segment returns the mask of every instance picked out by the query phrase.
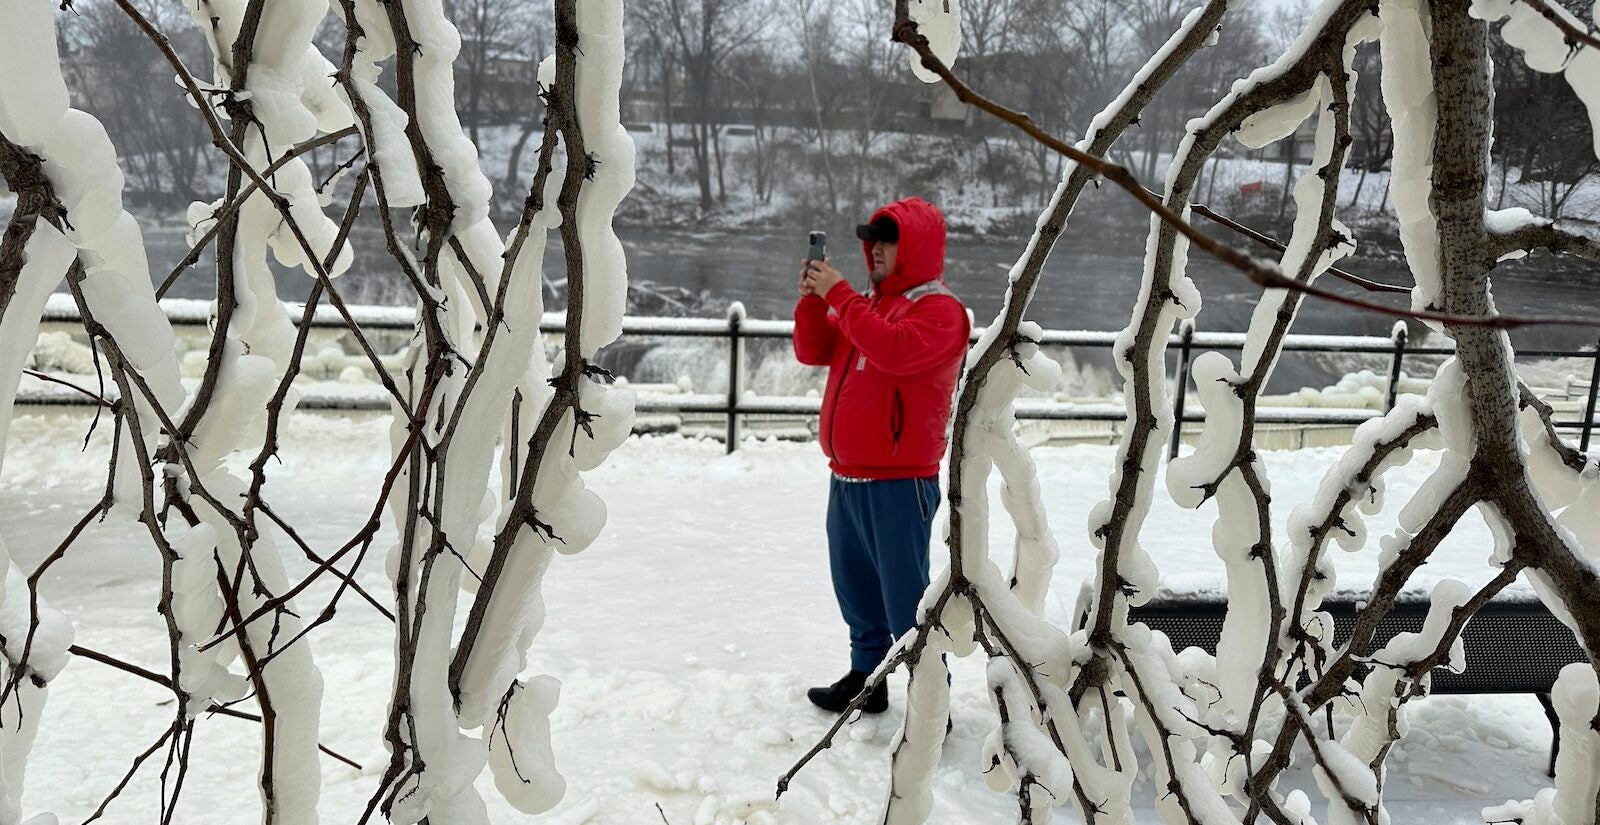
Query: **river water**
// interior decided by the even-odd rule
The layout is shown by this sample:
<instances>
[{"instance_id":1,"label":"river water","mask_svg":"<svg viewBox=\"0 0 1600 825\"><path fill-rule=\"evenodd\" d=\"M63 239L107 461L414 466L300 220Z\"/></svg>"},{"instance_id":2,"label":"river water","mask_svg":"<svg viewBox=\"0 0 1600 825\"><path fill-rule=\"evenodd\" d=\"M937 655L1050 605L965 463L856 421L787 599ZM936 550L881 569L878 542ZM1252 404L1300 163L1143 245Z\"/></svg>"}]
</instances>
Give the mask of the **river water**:
<instances>
[{"instance_id":1,"label":"river water","mask_svg":"<svg viewBox=\"0 0 1600 825\"><path fill-rule=\"evenodd\" d=\"M721 317L731 301L741 301L753 318L787 318L792 310L800 258L805 254L806 226L785 233L703 232L620 226L631 281L667 287L674 294L666 300L641 300L632 311ZM1028 316L1048 329L1117 330L1126 323L1140 280L1144 242L1141 231L1105 236L1069 233L1051 255ZM1539 259L1503 264L1494 277L1499 311L1510 314L1561 314L1600 319L1600 276L1593 272L1562 272ZM1009 269L1024 249L1025 241L955 238L948 243L946 280L983 324L994 316L1001 305ZM1192 252L1188 270L1204 297L1197 328L1208 331L1243 331L1261 291L1242 276L1201 252ZM357 264L337 280L343 297L350 303L402 304L409 290L395 270L376 227L363 222L354 234ZM1395 319L1310 298L1294 326L1295 332L1388 335ZM1272 391L1327 384L1356 362L1324 356L1291 354L1282 359ZM153 221L145 227L153 279L161 281L187 250L181 223ZM1577 349L1595 344L1594 328L1536 327L1512 331L1518 349ZM849 226L828 227L834 261L859 288L865 284L865 264ZM1387 283L1408 284L1412 281L1403 261L1349 261L1344 268ZM183 276L169 295L175 297L212 298L212 266L208 259ZM279 272L280 295L289 301L304 298L311 280L296 270ZM677 343L649 342L631 347L621 366L627 368L659 346L692 358L700 350ZM1400 306L1406 296L1372 294L1326 275L1318 284ZM548 278L564 273L559 242L553 234L544 267ZM1106 372L1108 350L1072 353L1076 361ZM714 376L713 364L682 372ZM671 368L658 365L650 378L670 377ZM560 307L560 291L547 298L547 309ZM1360 362L1380 367L1381 357Z\"/></svg>"}]
</instances>

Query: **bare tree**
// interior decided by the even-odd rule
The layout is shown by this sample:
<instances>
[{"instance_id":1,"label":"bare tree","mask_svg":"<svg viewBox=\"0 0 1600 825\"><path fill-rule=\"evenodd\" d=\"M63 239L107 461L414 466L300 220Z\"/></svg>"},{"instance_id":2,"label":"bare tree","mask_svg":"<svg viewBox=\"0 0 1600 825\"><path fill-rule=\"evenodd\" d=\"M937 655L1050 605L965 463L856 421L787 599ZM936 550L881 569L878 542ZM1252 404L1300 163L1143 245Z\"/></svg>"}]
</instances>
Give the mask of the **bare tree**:
<instances>
[{"instance_id":1,"label":"bare tree","mask_svg":"<svg viewBox=\"0 0 1600 825\"><path fill-rule=\"evenodd\" d=\"M829 15L813 13L816 0L797 0L793 7L797 20L800 37L801 61L804 67L809 94L810 112L816 131L822 177L826 187L828 214L837 214L839 210L839 188L833 164L834 153L831 142L834 121L827 116L834 110L835 90L831 88L826 78L836 43L832 33L832 19Z\"/></svg>"},{"instance_id":2,"label":"bare tree","mask_svg":"<svg viewBox=\"0 0 1600 825\"><path fill-rule=\"evenodd\" d=\"M848 215L860 215L869 209L868 199L874 198L872 174L880 170L880 149L892 104L898 98L895 61L898 56L887 42L884 21L877 3L870 0L853 0L835 7L835 13L850 27L860 33L860 38L846 43L841 53L841 64L854 81L836 97L850 140L849 164L851 172L849 192L844 207Z\"/></svg>"},{"instance_id":3,"label":"bare tree","mask_svg":"<svg viewBox=\"0 0 1600 825\"><path fill-rule=\"evenodd\" d=\"M725 186L716 167L721 150L718 142L722 121L718 106L728 60L761 32L765 25L765 16L755 0L648 0L640 5L651 27L667 32L672 55L683 72L685 104L690 112L695 176L700 194L701 213L709 212L725 194ZM718 174L718 193L713 195L713 174Z\"/></svg>"},{"instance_id":4,"label":"bare tree","mask_svg":"<svg viewBox=\"0 0 1600 825\"><path fill-rule=\"evenodd\" d=\"M1403 731L1407 701L1426 692L1429 671L1458 661L1456 642L1473 615L1510 583L1525 576L1592 654L1590 663L1569 665L1558 682L1566 743L1553 790L1521 806L1523 822L1594 822L1600 815L1595 755L1600 744L1600 576L1595 567L1595 462L1558 438L1545 406L1517 384L1506 328L1542 320L1496 315L1488 276L1503 257L1539 248L1600 261L1600 243L1545 219L1487 210L1492 131L1488 17L1512 16L1529 63L1578 85L1595 83L1582 25L1542 2L1472 6L1465 0L1326 0L1289 46L1187 125L1158 196L1105 156L1162 87L1203 48L1231 13L1226 2L1205 2L1182 20L1075 147L970 87L933 49L921 29L949 30L951 12L899 3L894 37L965 101L1013 125L1069 160L1053 201L1012 273L1004 307L972 352L957 398L949 468L949 567L931 585L915 628L898 642L856 702L901 666L909 672L906 721L895 746L883 822L925 821L950 698L942 654L985 654L990 698L1001 724L984 749L990 784L1017 792L1019 822L1047 822L1055 805L1070 804L1085 823L1130 821L1134 774L1150 771L1158 790L1155 807L1165 822L1307 822L1311 799L1279 785L1298 746L1309 750L1330 822L1383 822L1387 755ZM1436 324L1457 344L1426 397L1406 396L1390 414L1361 428L1349 453L1330 470L1312 506L1289 516L1289 547L1276 546L1268 483L1254 445L1256 403L1300 304L1315 297L1379 309L1376 303L1331 294L1312 283L1355 246L1336 221L1337 182L1348 161L1355 46L1372 39L1382 47L1384 104L1397 125L1394 175L1406 254L1416 279L1411 308L1382 310ZM1025 383L1048 385L1058 367L1038 350L1039 328L1023 319L1048 254L1087 183L1103 177L1153 212L1143 285L1114 357L1127 382L1127 423L1105 501L1091 515L1091 542L1099 552L1082 635L1070 635L1038 617L1057 553L1031 461L1014 436L1012 399ZM1192 244L1264 287L1239 363L1217 352L1201 355L1193 370L1209 418L1198 449L1167 467L1166 492L1183 507L1218 506L1213 545L1228 574L1228 613L1217 655L1176 655L1164 637L1128 620L1127 609L1152 597L1160 574L1139 543L1172 417L1162 373L1172 325L1199 312L1201 295L1184 273ZM1265 263L1197 230L1186 218L1205 162L1230 134L1252 147L1281 139L1312 117L1317 124L1313 171L1296 182L1294 231L1277 263ZM1353 549L1365 543L1364 514L1382 506L1382 474L1420 449L1440 450L1440 467L1407 505L1348 641L1337 645L1319 603L1333 583L1324 554L1331 539ZM1455 581L1438 585L1424 629L1374 649L1374 632L1402 589L1464 514L1477 506L1499 536L1487 583L1475 590ZM987 480L997 468L1018 539L1009 576L988 558ZM1316 729L1311 716L1334 703L1346 703L1357 719L1343 735ZM778 794L844 727L848 713L778 782ZM1208 776L1200 757L1227 770Z\"/></svg>"},{"instance_id":5,"label":"bare tree","mask_svg":"<svg viewBox=\"0 0 1600 825\"><path fill-rule=\"evenodd\" d=\"M458 82L465 92L463 109L470 138L475 145L480 143L480 128L487 116L534 108L533 84L529 82L542 51L535 51L541 43L533 27L532 10L528 4L496 2L492 0L449 0L446 13L456 21L462 40L459 59L455 63ZM506 72L520 68L526 71L526 77L505 77Z\"/></svg>"},{"instance_id":6,"label":"bare tree","mask_svg":"<svg viewBox=\"0 0 1600 825\"><path fill-rule=\"evenodd\" d=\"M23 4L8 12L0 74L0 173L19 200L0 244L0 423L9 421L22 360L33 345L45 299L64 278L111 389L84 389L111 417L115 435L103 494L31 577L6 577L8 605L27 605L26 626L4 628L0 706L7 706L7 771L0 783L0 810L13 819L21 807L20 771L49 682L71 655L85 656L171 690L171 721L105 798L99 817L150 760L161 765L161 824L172 822L188 776L194 732L213 711L259 722L263 754L257 778L263 823L315 824L321 776L316 739L324 685L308 641L352 593L395 624L395 680L383 737L391 753L362 821L378 811L395 821L459 821L484 805L462 765L488 766L502 795L523 812L546 811L565 791L548 739L555 680L519 672L543 616L536 593L551 555L584 549L604 524L604 511L582 480L631 430L634 397L593 364L595 352L619 334L626 291L625 260L609 221L633 180L632 145L618 117L623 45L620 2L554 2L554 52L541 64L539 84L550 110L535 175L512 233L503 237L490 220L491 187L458 120L452 86L458 32L439 6L342 0L338 62L316 47L325 3L195 0L187 8L205 57L180 52L169 30L182 24L127 0L111 0L93 13L118 15L146 44L133 65L159 60L222 159L221 197L189 208L193 247L161 291L210 250L216 264L212 341L197 387L180 383L172 330L156 301L139 226L123 207L118 153L102 122L70 105L51 4ZM393 460L361 529L335 551L319 554L277 510L264 468L279 451L315 315L324 300L338 313L393 401ZM91 521L111 516L138 522L162 561L160 590L151 594L165 625L169 661L160 674L71 644L70 624L38 598L39 577L69 551ZM418 331L398 370L379 358L332 280L353 263L350 230L370 193L387 253L414 293ZM547 236L560 225L569 293L561 359L547 362L541 336L541 267ZM348 200L332 215L305 159L311 151L354 137L361 141ZM387 515L401 539L392 570L392 609L356 583ZM278 296L268 256L315 279L297 324ZM281 538L315 565L309 576L291 582L280 557ZM338 581L321 611L305 610L306 589L323 579ZM494 542L469 561L480 524L491 517ZM498 464L507 485L486 498L487 477ZM396 209L412 208L416 233L396 225ZM84 84L124 89L105 75L83 74ZM460 595L468 575L478 584L469 600ZM246 699L260 708L254 715L231 707ZM462 603L469 607L459 633L453 617Z\"/></svg>"},{"instance_id":7,"label":"bare tree","mask_svg":"<svg viewBox=\"0 0 1600 825\"><path fill-rule=\"evenodd\" d=\"M744 50L731 59L727 80L738 93L736 97L750 114L751 145L747 172L754 198L763 203L770 203L776 182L775 175L779 155L774 108L784 100L781 90L785 80L769 50L757 47Z\"/></svg>"},{"instance_id":8,"label":"bare tree","mask_svg":"<svg viewBox=\"0 0 1600 825\"><path fill-rule=\"evenodd\" d=\"M1378 49L1371 43L1358 48L1353 68L1357 76L1356 88L1351 101L1351 130L1358 156L1353 159L1359 166L1359 176L1349 206L1357 207L1369 173L1380 171L1386 167L1393 155L1394 147L1391 126L1379 87L1381 63Z\"/></svg>"}]
</instances>

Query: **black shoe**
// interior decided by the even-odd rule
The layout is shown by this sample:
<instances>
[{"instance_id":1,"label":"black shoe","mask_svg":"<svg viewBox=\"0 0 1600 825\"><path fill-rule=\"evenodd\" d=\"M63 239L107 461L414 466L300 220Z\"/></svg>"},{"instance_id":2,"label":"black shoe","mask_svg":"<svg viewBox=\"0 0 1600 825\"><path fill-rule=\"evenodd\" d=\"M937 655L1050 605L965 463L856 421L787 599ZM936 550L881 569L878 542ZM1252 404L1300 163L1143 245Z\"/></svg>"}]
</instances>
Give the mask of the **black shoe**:
<instances>
[{"instance_id":1,"label":"black shoe","mask_svg":"<svg viewBox=\"0 0 1600 825\"><path fill-rule=\"evenodd\" d=\"M834 713L843 713L863 689L870 674L866 672L853 670L831 686L811 688L807 694L808 699L819 708ZM864 713L876 714L886 711L888 706L888 693L886 679L873 689L859 709Z\"/></svg>"}]
</instances>

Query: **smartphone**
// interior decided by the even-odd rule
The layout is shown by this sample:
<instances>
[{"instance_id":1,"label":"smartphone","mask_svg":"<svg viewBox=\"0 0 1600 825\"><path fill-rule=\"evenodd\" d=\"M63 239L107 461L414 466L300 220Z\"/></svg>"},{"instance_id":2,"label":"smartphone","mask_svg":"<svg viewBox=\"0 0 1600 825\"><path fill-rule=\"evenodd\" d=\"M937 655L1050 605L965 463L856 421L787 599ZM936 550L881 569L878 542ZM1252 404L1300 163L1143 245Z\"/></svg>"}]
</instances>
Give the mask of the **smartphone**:
<instances>
[{"instance_id":1,"label":"smartphone","mask_svg":"<svg viewBox=\"0 0 1600 825\"><path fill-rule=\"evenodd\" d=\"M808 261L821 261L825 259L826 233L821 231L811 231L809 235Z\"/></svg>"}]
</instances>

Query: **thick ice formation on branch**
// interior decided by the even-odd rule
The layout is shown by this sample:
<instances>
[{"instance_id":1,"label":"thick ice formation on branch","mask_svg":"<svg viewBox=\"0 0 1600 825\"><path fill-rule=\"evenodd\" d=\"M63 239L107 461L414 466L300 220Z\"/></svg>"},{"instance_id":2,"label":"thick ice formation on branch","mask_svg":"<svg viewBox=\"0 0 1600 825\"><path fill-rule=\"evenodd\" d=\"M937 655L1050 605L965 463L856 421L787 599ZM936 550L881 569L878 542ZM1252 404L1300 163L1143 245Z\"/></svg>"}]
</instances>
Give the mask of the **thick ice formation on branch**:
<instances>
[{"instance_id":1,"label":"thick ice formation on branch","mask_svg":"<svg viewBox=\"0 0 1600 825\"><path fill-rule=\"evenodd\" d=\"M1368 533L1364 516L1380 512L1385 502L1384 473L1391 468L1407 464L1416 448L1438 445L1435 432L1420 433L1398 448L1393 447L1411 430L1431 414L1431 403L1421 396L1407 395L1398 398L1394 409L1381 418L1362 423L1353 435L1352 445L1326 473L1311 501L1293 509L1288 518L1289 551L1283 569L1285 593L1290 591L1309 564L1311 571L1299 620L1304 626L1326 632L1321 641L1331 646L1332 617L1317 622L1315 614L1324 596L1337 586L1335 567L1324 555L1330 537L1346 551L1358 551L1367 545ZM1387 450L1374 466L1380 449ZM1331 524L1324 532L1324 522Z\"/></svg>"},{"instance_id":2,"label":"thick ice formation on branch","mask_svg":"<svg viewBox=\"0 0 1600 825\"><path fill-rule=\"evenodd\" d=\"M424 193L416 159L412 153L405 130L410 118L377 84L383 70L380 63L395 55L395 39L390 27L385 4L379 0L349 0L353 5L355 20L351 20L344 2L333 2L332 7L347 26L356 25L361 33L353 60L351 82L372 117L370 133L362 123L364 142L371 161L381 172L386 202L392 207L416 206L424 202ZM342 85L338 93L353 110L355 105Z\"/></svg>"},{"instance_id":3,"label":"thick ice formation on branch","mask_svg":"<svg viewBox=\"0 0 1600 825\"><path fill-rule=\"evenodd\" d=\"M433 311L440 340L419 341L409 356L417 364L410 395L419 399L423 359L469 355L470 369L452 369L440 379L421 436L435 446L427 483L406 476L410 489L389 502L397 524L407 524L421 488L432 491L423 503L436 520L391 554L389 568L416 627L414 651L401 628L402 678L397 683L396 711L406 718L396 732L412 753L389 812L393 821L483 822L487 814L471 783L486 763L509 801L525 812L538 813L557 803L565 789L550 750L548 716L560 687L546 676L519 683L533 637L544 621L539 586L555 550L575 553L591 544L606 520L603 502L585 487L579 472L597 466L632 430L633 394L604 384L585 367L568 377L577 397L549 433L539 427L547 407L557 399L537 322L543 314L541 266L548 232L561 226L557 194L564 186L579 188L570 251L582 256L583 271L571 274L582 315L568 339L585 366L596 351L619 335L627 283L622 248L610 226L613 212L633 183L633 144L620 123L619 89L623 51L621 6L618 2L578 3L574 75L576 124L549 124L581 136L587 169L582 181L565 181L565 164L556 161L545 184L543 205L506 244L488 223L489 188L454 113L451 64L460 40L437 0L408 0L400 7L408 31L421 46L410 66L421 138L406 145L415 156L429 155L438 166L454 210L444 239L434 239L441 282ZM393 47L391 21L364 2L355 4L363 29L391 35L362 59L386 56ZM452 650L456 594L463 585L475 594L472 632ZM498 437L504 436L501 496L485 495ZM503 567L490 588L465 575L468 564L484 570L503 553ZM391 439L399 451L413 434L398 411ZM379 105L374 107L374 156L384 162ZM477 534L499 503L493 546ZM555 86L554 64L548 61L540 81ZM530 478L531 466L536 431L541 458ZM482 728L478 738L464 736L461 729ZM517 250L514 259L501 262L506 249Z\"/></svg>"},{"instance_id":4,"label":"thick ice formation on branch","mask_svg":"<svg viewBox=\"0 0 1600 825\"><path fill-rule=\"evenodd\" d=\"M1473 0L1471 12L1474 17L1492 22L1509 17L1500 34L1506 43L1520 50L1528 68L1545 73L1562 73L1588 111L1595 154L1600 154L1600 50L1586 44L1570 44L1565 34L1553 21L1547 20L1533 4L1511 0ZM1594 32L1600 20L1600 4L1591 5L1590 21L1581 20L1558 2L1549 2L1543 5L1550 13L1562 18L1580 31Z\"/></svg>"},{"instance_id":5,"label":"thick ice formation on branch","mask_svg":"<svg viewBox=\"0 0 1600 825\"><path fill-rule=\"evenodd\" d=\"M1414 310L1438 307L1442 285L1436 221L1428 200L1432 187L1432 156L1437 115L1426 23L1427 11L1421 0L1380 0L1380 15L1383 25L1379 41L1383 68L1381 80L1384 101L1393 125L1394 138L1391 191L1400 225L1400 235L1415 282L1412 303Z\"/></svg>"},{"instance_id":6,"label":"thick ice formation on branch","mask_svg":"<svg viewBox=\"0 0 1600 825\"><path fill-rule=\"evenodd\" d=\"M565 414L553 437L531 492L534 512L551 526L546 535L528 525L518 530L506 570L488 607L488 616L460 681L463 723L484 722L502 694L525 695L513 687L514 678L526 665L527 650L543 622L542 578L554 552L577 553L591 544L605 524L605 503L585 487L580 472L598 467L632 430L635 394L583 375L577 377L577 408ZM626 259L611 224L616 208L634 181L634 144L620 123L620 87L625 49L620 1L579 3L576 24L578 40L574 82L577 128L585 144L590 174L580 190L576 208L576 230L583 257L581 332L566 339L586 362L620 334L627 287ZM530 721L555 705L551 697L523 715L528 721L504 728L505 736L490 740L492 766L500 787L519 789L506 797L527 813L545 810L560 800L564 787L550 757L547 723ZM516 432L526 439L552 395L546 382L551 367L537 358L521 383L522 407L513 410L508 439ZM531 259L533 299L538 300L540 279L537 270L546 232L557 227L562 217L549 206L534 220L534 231L523 257ZM554 173L547 185L545 203L553 205L563 176ZM548 62L539 71L547 88L555 82L553 63ZM508 466L507 500L513 498L517 467ZM531 769L545 778L529 778Z\"/></svg>"},{"instance_id":7,"label":"thick ice formation on branch","mask_svg":"<svg viewBox=\"0 0 1600 825\"><path fill-rule=\"evenodd\" d=\"M930 47L936 57L948 67L955 62L962 41L961 26L960 0L909 0L908 10L911 20L916 23L918 32L927 38ZM938 82L940 78L938 74L923 67L920 58L915 51L907 50L911 68L916 77L926 83Z\"/></svg>"},{"instance_id":8,"label":"thick ice formation on branch","mask_svg":"<svg viewBox=\"0 0 1600 825\"><path fill-rule=\"evenodd\" d=\"M0 31L0 77L27 78L26 82L0 83L0 136L44 160L42 172L70 218L60 231L45 220L36 218L16 287L0 316L0 464L22 362L31 350L44 302L76 259L84 274L79 286L89 310L117 340L130 368L139 374L163 408L176 411L184 399L171 329L155 302L138 224L121 206L122 174L111 142L98 120L71 106L60 67L52 4L9 2ZM0 567L6 580L0 596L0 635L7 639L5 679L12 681L27 639L32 640L26 665L32 675L19 678L0 722L0 822L19 822L25 765L47 693L45 685L64 667L72 639L72 627L60 613L41 602L37 627L31 631L30 590L0 541ZM142 504L142 468L135 459L130 428L123 427L112 491L117 515L133 518ZM153 447L161 425L148 400L133 398L131 414L141 423L145 449ZM54 819L45 813L31 822Z\"/></svg>"},{"instance_id":9,"label":"thick ice formation on branch","mask_svg":"<svg viewBox=\"0 0 1600 825\"><path fill-rule=\"evenodd\" d=\"M0 27L0 76L29 79L26 83L0 83L0 135L44 159L43 170L71 219L64 232L76 247L86 274L81 287L94 316L112 333L131 365L149 385L158 402L168 411L177 411L184 399L171 327L155 302L140 229L133 216L122 209L122 176L115 149L100 122L85 112L70 108L60 68L52 5L11 1L7 8L6 25ZM135 515L142 493L139 468L133 464L131 447L120 452L115 489L116 501L129 505L127 515ZM148 449L153 449L161 423L143 397L134 400ZM122 435L125 445L130 437L126 428Z\"/></svg>"},{"instance_id":10,"label":"thick ice formation on branch","mask_svg":"<svg viewBox=\"0 0 1600 825\"><path fill-rule=\"evenodd\" d=\"M0 573L5 579L0 595L0 649L6 664L0 671L0 684L14 684L15 696L0 705L0 822L19 822L26 761L42 712L49 688L34 681L34 675L47 684L65 666L74 630L64 615L41 601L38 627L30 643L30 592L22 573L12 563L6 543L0 535ZM70 241L45 220L38 219L25 249L26 257L15 288L0 317L0 469L4 466L8 430L21 371L35 341L44 304L77 253ZM29 649L26 663L20 662L25 645Z\"/></svg>"}]
</instances>

